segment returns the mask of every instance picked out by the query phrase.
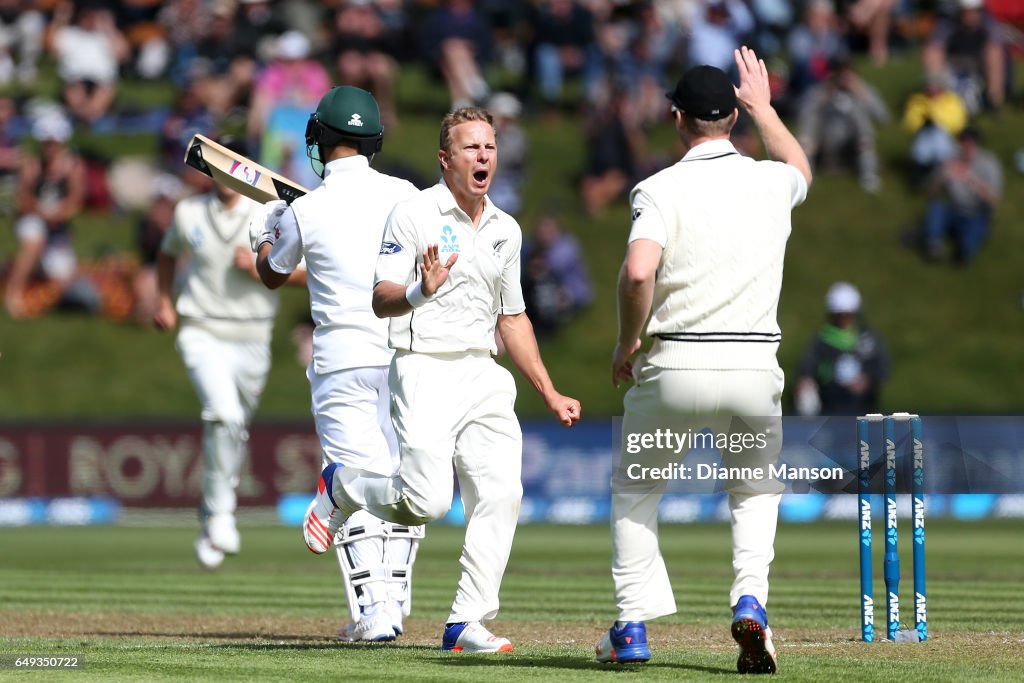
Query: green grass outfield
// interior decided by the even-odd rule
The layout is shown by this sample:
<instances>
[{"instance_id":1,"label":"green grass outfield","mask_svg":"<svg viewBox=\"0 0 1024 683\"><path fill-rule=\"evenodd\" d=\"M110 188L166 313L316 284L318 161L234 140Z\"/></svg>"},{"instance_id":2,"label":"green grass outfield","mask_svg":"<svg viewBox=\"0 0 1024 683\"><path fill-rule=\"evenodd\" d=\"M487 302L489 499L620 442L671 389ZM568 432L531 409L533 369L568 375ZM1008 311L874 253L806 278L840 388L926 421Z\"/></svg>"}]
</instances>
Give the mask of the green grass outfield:
<instances>
[{"instance_id":1,"label":"green grass outfield","mask_svg":"<svg viewBox=\"0 0 1024 683\"><path fill-rule=\"evenodd\" d=\"M520 528L502 591L502 610L493 631L513 638L517 650L511 655L458 655L438 652L437 645L457 579L462 528L432 527L421 550L415 576L414 611L405 636L392 646L340 645L331 637L345 617L334 557L314 557L303 548L298 529L243 527L243 553L212 574L197 569L191 554L193 528L25 528L0 530L0 653L85 655L86 669L76 672L34 672L31 680L439 680L699 680L735 676L735 647L729 637L727 595L731 577L728 527L721 525L673 525L662 528L663 548L673 576L680 613L648 625L654 657L646 666L598 665L593 659L592 646L614 617L607 527L528 526ZM769 609L780 653L780 676L786 680L905 681L1019 680L1024 660L1024 563L1019 522L933 522L928 525L930 640L923 644L859 643L856 532L849 522L782 526L778 539ZM903 593L907 617L911 590L909 557L905 557ZM23 673L0 670L0 679L23 679ZM885 594L876 575L876 601Z\"/></svg>"}]
</instances>

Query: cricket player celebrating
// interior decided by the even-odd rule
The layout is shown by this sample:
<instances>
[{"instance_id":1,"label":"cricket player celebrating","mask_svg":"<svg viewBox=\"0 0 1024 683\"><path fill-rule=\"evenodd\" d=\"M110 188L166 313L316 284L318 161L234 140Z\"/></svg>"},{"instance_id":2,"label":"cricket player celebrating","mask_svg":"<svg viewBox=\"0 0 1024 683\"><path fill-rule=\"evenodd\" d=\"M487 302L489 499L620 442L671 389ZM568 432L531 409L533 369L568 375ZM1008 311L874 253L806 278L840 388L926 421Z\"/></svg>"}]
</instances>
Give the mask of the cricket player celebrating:
<instances>
[{"instance_id":1,"label":"cricket player celebrating","mask_svg":"<svg viewBox=\"0 0 1024 683\"><path fill-rule=\"evenodd\" d=\"M202 440L203 470L201 508L202 531L194 546L199 564L211 570L222 564L225 555L240 552L240 537L235 523L236 490L247 447L248 425L257 406L270 368L270 343L279 295L266 289L250 275L253 257L249 250L249 224L251 216L262 214L262 206L222 185L215 184L211 193L184 199L176 206L172 225L163 238L158 259L159 304L153 320L158 328L171 331L180 323L176 344L202 406ZM180 256L189 255L176 302L172 300L172 289ZM222 144L243 155L240 143L222 139ZM304 271L299 271L291 278L295 284L304 284Z\"/></svg>"},{"instance_id":2,"label":"cricket player celebrating","mask_svg":"<svg viewBox=\"0 0 1024 683\"><path fill-rule=\"evenodd\" d=\"M776 318L791 209L803 201L812 179L807 157L772 107L765 63L745 47L735 53L740 79L737 90L723 71L705 65L688 70L670 95L678 134L688 151L678 163L638 184L631 194L633 224L618 287L618 342L612 357L612 382L636 378L625 398L625 420L650 416L761 416L774 423L765 458L777 457L781 441L778 420L784 378L775 356L781 336ZM595 649L599 661L645 661L650 658L644 621L676 612L673 593L658 545L657 512L665 481L649 481L623 487L613 479L612 521L613 567L618 619ZM738 670L742 673L775 673L776 661L765 609L780 497L777 487L762 484L729 487L735 578L729 598L733 610L732 633L740 648ZM737 117L737 100L753 119L772 161L756 161L739 155L728 139ZM633 365L644 323L650 315L647 333L656 339L648 354Z\"/></svg>"},{"instance_id":3,"label":"cricket player celebrating","mask_svg":"<svg viewBox=\"0 0 1024 683\"><path fill-rule=\"evenodd\" d=\"M312 408L325 466L331 464L360 469L389 478L398 468L398 451L389 411L388 367L393 353L387 343L387 321L377 318L370 307L374 270L386 221L395 203L418 192L411 183L375 171L369 164L382 145L383 131L377 102L368 91L342 85L327 92L310 118L305 136L311 159L324 161L322 184L287 207L283 202L269 202L265 220L253 224L258 273L267 287L278 287L305 258L314 328L312 360L307 370L312 396ZM402 620L411 607L411 571L423 527L386 522L362 510L348 518L336 534L320 536L325 548L334 544L352 620L338 635L344 641L391 641L402 632Z\"/></svg>"},{"instance_id":4,"label":"cricket player celebrating","mask_svg":"<svg viewBox=\"0 0 1024 683\"><path fill-rule=\"evenodd\" d=\"M462 108L447 114L441 123L439 159L442 182L397 205L388 221L376 268L373 308L377 315L391 318L389 342L397 350L391 364L392 415L401 451L400 477L385 477L333 464L325 468L304 525L304 539L312 552L323 553L330 547L325 541L348 515L361 508L397 523L418 524L441 518L450 509L453 493L452 465L457 473L467 521L459 584L442 640L442 650L466 652L509 652L513 646L506 638L495 636L482 624L497 615L499 589L512 544L521 502L522 433L514 410L516 390L512 375L493 360L496 326L511 359L562 423L570 427L580 419L580 402L556 392L541 359L531 323L525 314L520 282L521 229L514 219L493 205L486 194L497 168L497 147L491 114L479 108Z\"/></svg>"}]
</instances>

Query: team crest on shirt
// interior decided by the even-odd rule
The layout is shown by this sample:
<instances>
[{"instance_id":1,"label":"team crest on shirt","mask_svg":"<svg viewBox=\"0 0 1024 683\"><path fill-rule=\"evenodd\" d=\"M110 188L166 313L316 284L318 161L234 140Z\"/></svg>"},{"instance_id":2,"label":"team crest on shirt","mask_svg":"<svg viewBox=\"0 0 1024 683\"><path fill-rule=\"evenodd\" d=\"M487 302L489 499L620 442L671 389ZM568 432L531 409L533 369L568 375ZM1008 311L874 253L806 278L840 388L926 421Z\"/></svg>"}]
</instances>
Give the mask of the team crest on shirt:
<instances>
[{"instance_id":1,"label":"team crest on shirt","mask_svg":"<svg viewBox=\"0 0 1024 683\"><path fill-rule=\"evenodd\" d=\"M643 212L643 208L634 208L632 211L632 220L635 221L640 218Z\"/></svg>"},{"instance_id":2,"label":"team crest on shirt","mask_svg":"<svg viewBox=\"0 0 1024 683\"><path fill-rule=\"evenodd\" d=\"M202 228L199 224L194 224L189 233L188 241L191 246L196 249L200 248L204 242L204 234Z\"/></svg>"},{"instance_id":3,"label":"team crest on shirt","mask_svg":"<svg viewBox=\"0 0 1024 683\"><path fill-rule=\"evenodd\" d=\"M402 251L402 247L398 243L386 241L383 241L380 248L379 255L388 255L395 254Z\"/></svg>"},{"instance_id":4,"label":"team crest on shirt","mask_svg":"<svg viewBox=\"0 0 1024 683\"><path fill-rule=\"evenodd\" d=\"M508 239L501 239L493 242L493 250L496 255L500 255L501 250L506 243Z\"/></svg>"},{"instance_id":5,"label":"team crest on shirt","mask_svg":"<svg viewBox=\"0 0 1024 683\"><path fill-rule=\"evenodd\" d=\"M460 245L457 241L457 236L449 225L445 225L442 230L439 253L460 253L461 249Z\"/></svg>"}]
</instances>

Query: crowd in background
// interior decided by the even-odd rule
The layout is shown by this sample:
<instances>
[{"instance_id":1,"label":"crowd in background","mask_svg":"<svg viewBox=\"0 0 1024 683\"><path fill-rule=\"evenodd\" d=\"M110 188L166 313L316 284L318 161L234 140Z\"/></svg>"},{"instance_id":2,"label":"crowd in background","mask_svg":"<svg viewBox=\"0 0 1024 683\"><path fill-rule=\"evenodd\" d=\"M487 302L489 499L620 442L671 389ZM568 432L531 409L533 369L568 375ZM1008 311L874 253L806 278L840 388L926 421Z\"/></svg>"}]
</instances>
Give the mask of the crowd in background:
<instances>
[{"instance_id":1,"label":"crowd in background","mask_svg":"<svg viewBox=\"0 0 1024 683\"><path fill-rule=\"evenodd\" d=\"M587 154L576 185L581 210L599 216L637 181L673 160L649 150L648 131L666 118L665 90L688 65L708 63L733 71L732 49L751 44L768 62L777 108L791 120L817 170L850 169L868 194L882 190L875 126L896 116L906 132L908 182L932 195L915 240L928 258L944 259L948 244L962 263L974 257L985 241L1002 188L1002 170L971 123L1012 103L1014 53L1021 50L1024 3L1005 0L530 0L124 0L118 1L0 0L0 93L0 169L2 210L13 213L18 252L6 255L4 306L11 317L30 315L60 301L94 309L111 307L96 277L84 278L74 256L72 217L83 208L139 210L138 261L130 302L113 308L148 320L153 295L152 256L179 196L196 189L197 174L181 174L184 146L194 132L242 132L263 163L310 187L318 182L306 158L303 132L308 114L331 84L352 84L371 90L380 102L386 130L401 126L402 112L395 102L398 71L416 64L447 90L449 106L484 105L495 113L503 167L491 193L496 205L519 215L531 156L522 120L577 115ZM557 212L545 212L527 231L523 273L531 309L543 333L550 333L593 298L578 242L564 231ZM75 130L98 134L157 131L159 158L156 173L124 161L90 159L70 145ZM903 112L893 112L854 65L868 60L883 67L895 51L910 48L921 52L920 89L908 98ZM177 95L171 108L116 105L125 80L172 82ZM61 101L45 101L34 92L43 59L55 65ZM758 140L742 120L735 131L736 145L746 153L760 155ZM421 187L432 181L407 173ZM498 73L501 91L487 78Z\"/></svg>"}]
</instances>

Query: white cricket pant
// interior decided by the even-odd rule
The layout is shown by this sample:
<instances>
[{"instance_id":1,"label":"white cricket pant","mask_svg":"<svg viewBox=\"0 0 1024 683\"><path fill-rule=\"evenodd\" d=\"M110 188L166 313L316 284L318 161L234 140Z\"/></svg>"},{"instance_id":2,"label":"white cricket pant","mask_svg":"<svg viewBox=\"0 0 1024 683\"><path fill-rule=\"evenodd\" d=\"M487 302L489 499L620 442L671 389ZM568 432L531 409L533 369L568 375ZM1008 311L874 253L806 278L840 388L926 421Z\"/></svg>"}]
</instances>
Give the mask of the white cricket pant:
<instances>
[{"instance_id":1,"label":"white cricket pant","mask_svg":"<svg viewBox=\"0 0 1024 683\"><path fill-rule=\"evenodd\" d=\"M236 493L240 472L247 450L247 427L262 394L271 361L269 345L264 342L224 340L197 326L184 324L177 337L176 345L202 406L203 434L203 471L201 513L204 517L234 513L237 504Z\"/></svg>"},{"instance_id":2,"label":"white cricket pant","mask_svg":"<svg viewBox=\"0 0 1024 683\"><path fill-rule=\"evenodd\" d=\"M665 426L685 425L685 416L724 416L722 422L712 427L717 434L727 430L730 415L775 418L766 422L772 429L767 448L738 454L723 453L724 466L766 466L775 461L781 448L781 396L785 377L781 370L671 370L644 364L636 370L637 382L626 394L624 423L628 425L631 416L665 416ZM659 548L658 531L658 506L665 488L664 480L630 481L628 488L613 484L612 507L613 573L619 621L644 621L674 613L676 605L667 570ZM734 579L730 592L730 606L734 606L741 595L753 595L763 604L767 603L769 566L774 557L774 545L781 486L753 486L741 485L730 488L728 499L731 517Z\"/></svg>"},{"instance_id":3,"label":"white cricket pant","mask_svg":"<svg viewBox=\"0 0 1024 683\"><path fill-rule=\"evenodd\" d=\"M399 459L397 441L390 414L389 370L387 366L371 366L346 369L324 374L315 373L311 362L307 369L307 378L311 384L312 410L322 452L322 467L335 463L389 477L398 471ZM358 594L358 605L349 605L355 620L361 609L388 599L387 568L388 563L385 554L405 553L403 557L407 559L412 539L390 539L385 543L385 536L368 533L366 538L348 543L340 549L339 562L347 563L343 571L343 582L348 583L344 570L350 573L366 572L376 578L352 589ZM367 512L351 516L346 525L378 528L382 523Z\"/></svg>"},{"instance_id":4,"label":"white cricket pant","mask_svg":"<svg viewBox=\"0 0 1024 683\"><path fill-rule=\"evenodd\" d=\"M311 386L312 410L323 457L322 467L335 463L391 477L399 469L398 446L390 414L390 397L387 366L350 368L321 375L314 373L311 363L307 369L307 377Z\"/></svg>"},{"instance_id":5,"label":"white cricket pant","mask_svg":"<svg viewBox=\"0 0 1024 683\"><path fill-rule=\"evenodd\" d=\"M392 416L399 443L401 463L399 477L381 477L347 468L337 468L333 486L344 488L344 495L357 505L388 521L412 525L422 524L441 518L449 511L454 493L453 465L459 481L467 524L465 540L460 562L462 572L448 622L484 621L495 618L499 605L499 589L510 551L518 518L522 494L521 476L522 434L514 409L516 390L513 377L484 351L443 354L423 354L398 351L392 361L389 381L392 397Z\"/></svg>"}]
</instances>

